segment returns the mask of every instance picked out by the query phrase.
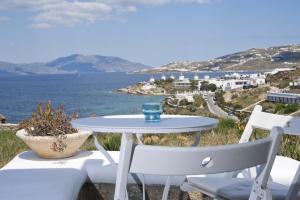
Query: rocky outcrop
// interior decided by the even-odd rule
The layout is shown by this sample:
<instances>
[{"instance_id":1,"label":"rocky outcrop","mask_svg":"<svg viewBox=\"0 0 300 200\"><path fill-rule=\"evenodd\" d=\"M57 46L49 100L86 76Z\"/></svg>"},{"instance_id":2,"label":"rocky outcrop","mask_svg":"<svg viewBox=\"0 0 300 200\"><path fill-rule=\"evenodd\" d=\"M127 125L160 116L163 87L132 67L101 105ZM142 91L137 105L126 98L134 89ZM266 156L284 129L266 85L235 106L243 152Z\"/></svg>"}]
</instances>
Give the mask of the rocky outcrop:
<instances>
[{"instance_id":1,"label":"rocky outcrop","mask_svg":"<svg viewBox=\"0 0 300 200\"><path fill-rule=\"evenodd\" d=\"M6 123L6 119L5 116L0 113L0 124Z\"/></svg>"}]
</instances>

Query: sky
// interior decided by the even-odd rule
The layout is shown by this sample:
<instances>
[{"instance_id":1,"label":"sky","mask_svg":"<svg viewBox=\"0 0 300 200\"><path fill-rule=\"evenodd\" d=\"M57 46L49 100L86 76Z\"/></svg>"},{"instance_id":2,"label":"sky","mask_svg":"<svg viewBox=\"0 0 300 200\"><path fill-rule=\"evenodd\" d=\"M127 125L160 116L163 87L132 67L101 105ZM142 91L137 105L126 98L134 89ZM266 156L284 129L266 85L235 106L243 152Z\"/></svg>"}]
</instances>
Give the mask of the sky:
<instances>
[{"instance_id":1,"label":"sky","mask_svg":"<svg viewBox=\"0 0 300 200\"><path fill-rule=\"evenodd\" d=\"M300 44L300 0L295 0L0 0L0 61L4 61L17 63L44 62L50 61L59 57L77 53L89 55L94 54L109 56L116 56L156 67L173 61L184 60L205 60L231 53L252 48L262 48L287 44Z\"/></svg>"}]
</instances>

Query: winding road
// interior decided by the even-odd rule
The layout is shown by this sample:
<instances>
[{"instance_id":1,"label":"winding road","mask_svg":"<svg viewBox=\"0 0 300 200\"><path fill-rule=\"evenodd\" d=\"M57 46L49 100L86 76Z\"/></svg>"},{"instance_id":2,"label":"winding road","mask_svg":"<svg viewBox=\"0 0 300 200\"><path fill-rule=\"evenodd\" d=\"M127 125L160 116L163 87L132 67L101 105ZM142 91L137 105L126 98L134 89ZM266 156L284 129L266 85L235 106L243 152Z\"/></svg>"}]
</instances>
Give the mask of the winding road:
<instances>
[{"instance_id":1,"label":"winding road","mask_svg":"<svg viewBox=\"0 0 300 200\"><path fill-rule=\"evenodd\" d=\"M209 93L204 93L204 96L207 96L205 97L204 98L207 104L209 111L213 114L221 118L230 118L236 120L234 121L238 121L238 118L235 116L228 116L230 115L226 112L216 104L215 105L215 101L213 99L213 94Z\"/></svg>"}]
</instances>

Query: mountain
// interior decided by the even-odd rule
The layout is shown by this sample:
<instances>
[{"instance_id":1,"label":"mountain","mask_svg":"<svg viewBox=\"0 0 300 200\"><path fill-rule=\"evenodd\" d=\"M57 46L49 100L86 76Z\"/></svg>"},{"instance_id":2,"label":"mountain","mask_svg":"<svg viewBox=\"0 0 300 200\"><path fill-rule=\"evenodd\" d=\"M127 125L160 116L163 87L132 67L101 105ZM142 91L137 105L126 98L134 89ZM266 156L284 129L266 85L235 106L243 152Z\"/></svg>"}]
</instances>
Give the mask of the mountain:
<instances>
[{"instance_id":1,"label":"mountain","mask_svg":"<svg viewBox=\"0 0 300 200\"><path fill-rule=\"evenodd\" d=\"M150 72L179 71L188 71L211 70L233 71L238 70L267 70L276 68L295 67L300 67L300 45L284 45L286 46L281 46L266 48L255 48L244 51L226 55L218 58L212 59L205 61L178 61L169 63L162 66L158 69L152 70L147 70Z\"/></svg>"},{"instance_id":2,"label":"mountain","mask_svg":"<svg viewBox=\"0 0 300 200\"><path fill-rule=\"evenodd\" d=\"M74 54L72 55L58 58L52 61L45 63L39 63L17 64L0 61L0 74L56 74L79 73L87 73L110 72L130 72L142 70L151 68L151 67L139 63L133 62L117 57L106 56L94 55L88 55Z\"/></svg>"}]
</instances>

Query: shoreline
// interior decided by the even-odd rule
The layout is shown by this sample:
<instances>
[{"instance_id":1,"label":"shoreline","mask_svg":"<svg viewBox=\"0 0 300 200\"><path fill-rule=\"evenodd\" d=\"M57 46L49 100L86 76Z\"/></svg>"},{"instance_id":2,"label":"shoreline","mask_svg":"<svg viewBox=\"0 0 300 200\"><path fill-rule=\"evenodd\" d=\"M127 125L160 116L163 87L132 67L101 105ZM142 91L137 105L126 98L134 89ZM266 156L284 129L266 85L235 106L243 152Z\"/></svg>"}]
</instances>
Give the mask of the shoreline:
<instances>
[{"instance_id":1,"label":"shoreline","mask_svg":"<svg viewBox=\"0 0 300 200\"><path fill-rule=\"evenodd\" d=\"M136 83L138 84L127 86L129 87L121 88L117 89L116 92L129 94L133 95L144 96L169 96L172 94L167 93L165 89L160 87L156 87L147 88L143 88L143 83Z\"/></svg>"}]
</instances>

